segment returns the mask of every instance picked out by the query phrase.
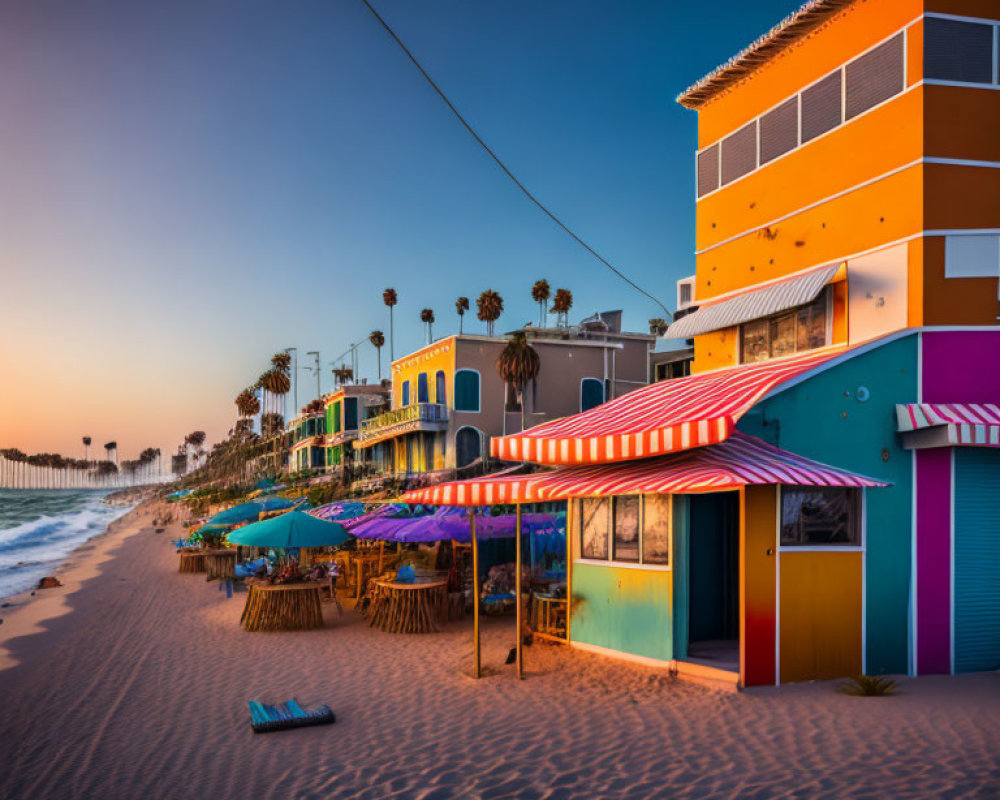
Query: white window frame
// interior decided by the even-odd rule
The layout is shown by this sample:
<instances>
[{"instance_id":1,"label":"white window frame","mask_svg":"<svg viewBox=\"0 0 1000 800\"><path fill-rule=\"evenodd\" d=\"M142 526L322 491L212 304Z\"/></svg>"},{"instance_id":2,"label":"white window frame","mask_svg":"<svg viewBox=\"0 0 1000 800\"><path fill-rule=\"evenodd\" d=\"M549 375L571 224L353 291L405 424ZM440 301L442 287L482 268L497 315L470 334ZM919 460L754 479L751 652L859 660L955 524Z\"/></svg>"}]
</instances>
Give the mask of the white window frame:
<instances>
[{"instance_id":1,"label":"white window frame","mask_svg":"<svg viewBox=\"0 0 1000 800\"><path fill-rule=\"evenodd\" d=\"M669 525L668 564L643 563L645 528L645 498L656 493L614 495L599 497L573 497L571 501L576 504L573 509L573 529L570 534L574 539L574 547L579 551L579 557L573 559L574 563L580 563L608 567L665 572L672 571L675 557L674 546L674 510L673 495L659 495L669 498ZM639 560L635 562L614 560L614 538L613 534L614 516L613 502L615 497L636 496L640 498L639 509ZM583 523L581 509L582 501L587 499L608 500L611 504L609 517L610 521L606 534L608 558L603 559L583 557L582 527Z\"/></svg>"}]
</instances>

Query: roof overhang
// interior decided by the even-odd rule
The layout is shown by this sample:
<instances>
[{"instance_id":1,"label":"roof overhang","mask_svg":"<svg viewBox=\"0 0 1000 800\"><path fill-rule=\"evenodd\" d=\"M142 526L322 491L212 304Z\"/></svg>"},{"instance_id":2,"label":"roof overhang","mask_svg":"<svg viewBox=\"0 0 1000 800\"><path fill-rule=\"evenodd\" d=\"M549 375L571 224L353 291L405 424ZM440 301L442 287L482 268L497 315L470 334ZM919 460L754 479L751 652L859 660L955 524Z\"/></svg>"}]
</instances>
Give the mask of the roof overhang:
<instances>
[{"instance_id":1,"label":"roof overhang","mask_svg":"<svg viewBox=\"0 0 1000 800\"><path fill-rule=\"evenodd\" d=\"M688 88L676 98L678 103L690 109L698 109L731 86L746 78L781 51L792 46L813 32L842 10L854 4L860 0L810 0L736 55Z\"/></svg>"}]
</instances>

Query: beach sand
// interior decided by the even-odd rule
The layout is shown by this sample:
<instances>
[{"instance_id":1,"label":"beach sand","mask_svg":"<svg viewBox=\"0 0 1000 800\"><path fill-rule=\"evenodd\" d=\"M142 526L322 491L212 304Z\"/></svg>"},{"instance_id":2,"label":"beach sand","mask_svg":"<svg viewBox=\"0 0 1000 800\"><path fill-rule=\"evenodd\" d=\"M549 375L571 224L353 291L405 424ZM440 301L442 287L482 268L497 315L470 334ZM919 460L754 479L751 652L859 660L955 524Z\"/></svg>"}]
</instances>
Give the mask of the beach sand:
<instances>
[{"instance_id":1,"label":"beach sand","mask_svg":"<svg viewBox=\"0 0 1000 800\"><path fill-rule=\"evenodd\" d=\"M10 650L0 677L0 794L1 798L424 798L840 798L1000 798L1000 674L903 680L897 697L859 698L840 695L829 682L727 693L672 680L665 673L564 647L539 644L526 649L526 680L517 683L503 660L513 641L510 619L488 621L484 661L493 674L481 681L471 681L471 622L452 623L442 634L406 637L371 630L353 610L325 607L326 628L310 632L247 634L237 625L245 595L228 598L201 575L177 574L177 557L168 542L180 528L155 535L148 506L117 522L110 534L87 545L59 575L68 586L39 593L18 607L1 609L0 646ZM336 725L257 736L250 731L247 699L276 703L295 696L305 706L327 702L339 716ZM40 635L20 635L41 625Z\"/></svg>"}]
</instances>

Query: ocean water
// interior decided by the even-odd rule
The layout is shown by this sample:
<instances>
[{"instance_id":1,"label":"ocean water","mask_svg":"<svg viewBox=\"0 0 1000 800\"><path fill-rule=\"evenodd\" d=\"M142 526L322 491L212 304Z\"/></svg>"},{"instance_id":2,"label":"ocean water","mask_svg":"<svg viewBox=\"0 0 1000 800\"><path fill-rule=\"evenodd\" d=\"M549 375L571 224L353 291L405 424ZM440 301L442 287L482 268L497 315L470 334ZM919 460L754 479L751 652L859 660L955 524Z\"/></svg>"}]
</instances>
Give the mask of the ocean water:
<instances>
[{"instance_id":1,"label":"ocean water","mask_svg":"<svg viewBox=\"0 0 1000 800\"><path fill-rule=\"evenodd\" d=\"M102 533L110 522L128 512L130 506L112 506L103 502L107 492L90 490L0 490L0 599L35 586L40 578L52 573L56 566L76 547L91 538Z\"/></svg>"}]
</instances>

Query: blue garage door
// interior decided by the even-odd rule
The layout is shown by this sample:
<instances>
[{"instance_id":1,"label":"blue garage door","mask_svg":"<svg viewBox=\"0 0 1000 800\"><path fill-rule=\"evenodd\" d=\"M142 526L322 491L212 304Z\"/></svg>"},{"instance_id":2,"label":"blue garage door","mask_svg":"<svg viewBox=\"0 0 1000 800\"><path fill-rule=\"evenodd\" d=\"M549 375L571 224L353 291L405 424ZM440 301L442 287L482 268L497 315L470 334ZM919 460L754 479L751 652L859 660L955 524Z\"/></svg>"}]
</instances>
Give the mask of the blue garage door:
<instances>
[{"instance_id":1,"label":"blue garage door","mask_svg":"<svg viewBox=\"0 0 1000 800\"><path fill-rule=\"evenodd\" d=\"M963 447L955 449L955 524L954 537L955 559L954 569L955 593L955 671L960 672L983 671L1000 669L1000 449Z\"/></svg>"}]
</instances>

